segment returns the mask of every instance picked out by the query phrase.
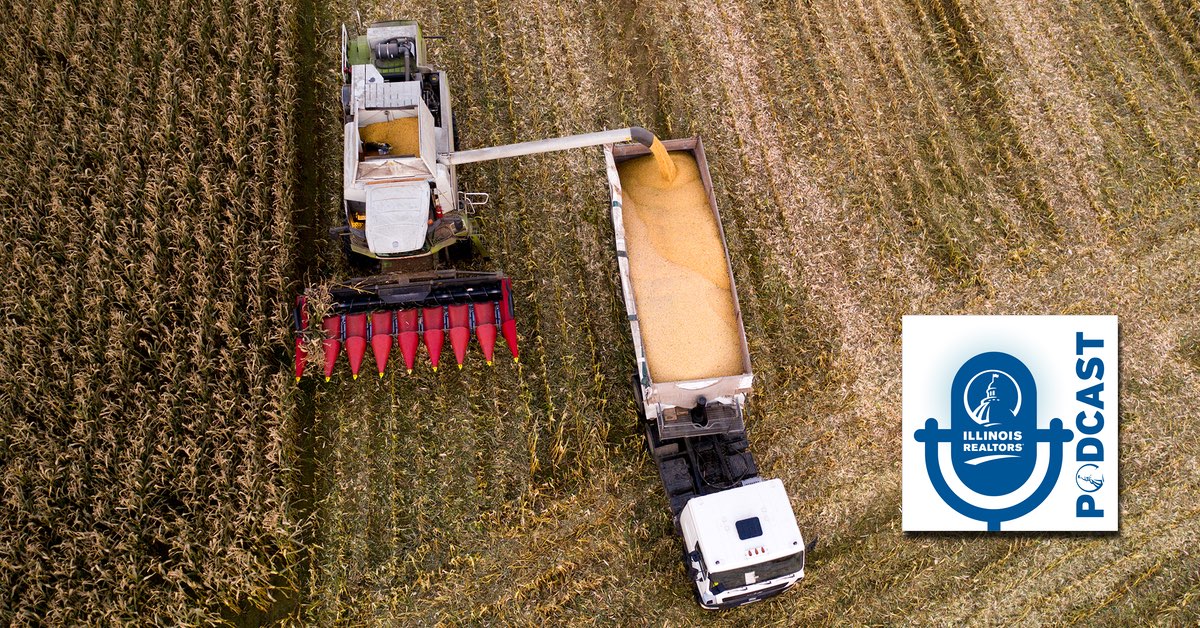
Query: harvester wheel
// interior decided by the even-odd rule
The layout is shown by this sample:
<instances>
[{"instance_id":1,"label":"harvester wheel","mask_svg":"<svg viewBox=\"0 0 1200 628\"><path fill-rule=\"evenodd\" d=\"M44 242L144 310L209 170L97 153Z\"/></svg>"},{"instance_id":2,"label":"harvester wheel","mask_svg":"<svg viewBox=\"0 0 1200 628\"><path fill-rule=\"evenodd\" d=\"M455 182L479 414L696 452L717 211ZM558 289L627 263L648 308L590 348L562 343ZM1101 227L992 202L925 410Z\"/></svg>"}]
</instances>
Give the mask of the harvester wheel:
<instances>
[{"instance_id":1,"label":"harvester wheel","mask_svg":"<svg viewBox=\"0 0 1200 628\"><path fill-rule=\"evenodd\" d=\"M476 255L476 249L473 242L470 238L466 238L448 246L444 250L447 261L452 265L456 262L466 262L472 260Z\"/></svg>"},{"instance_id":2,"label":"harvester wheel","mask_svg":"<svg viewBox=\"0 0 1200 628\"><path fill-rule=\"evenodd\" d=\"M380 265L378 260L355 252L352 249L348 237L341 237L342 247L344 253L349 267L356 275L367 276L380 273Z\"/></svg>"}]
</instances>

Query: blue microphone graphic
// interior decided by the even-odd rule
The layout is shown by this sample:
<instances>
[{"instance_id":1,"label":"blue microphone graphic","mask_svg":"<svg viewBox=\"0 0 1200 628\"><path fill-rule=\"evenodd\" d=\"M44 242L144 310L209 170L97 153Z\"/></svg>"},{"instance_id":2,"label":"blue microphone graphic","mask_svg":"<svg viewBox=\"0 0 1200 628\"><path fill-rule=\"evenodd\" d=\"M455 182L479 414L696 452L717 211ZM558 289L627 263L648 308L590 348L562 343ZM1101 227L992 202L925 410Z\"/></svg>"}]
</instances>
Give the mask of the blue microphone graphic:
<instances>
[{"instance_id":1,"label":"blue microphone graphic","mask_svg":"<svg viewBox=\"0 0 1200 628\"><path fill-rule=\"evenodd\" d=\"M936 418L928 418L924 428L915 432L916 441L925 443L925 458L928 475L936 491L949 506L964 516L987 523L987 531L999 531L1001 523L1026 515L1043 502L1052 490L1061 472L1064 445L1074 437L1059 418L1051 419L1049 429L1037 428L1037 391L1032 373L1020 360L1006 353L986 352L967 360L956 374L951 386L951 423L948 429L941 429ZM1038 443L1046 443L1049 450L1048 469L1038 485L1030 494L1013 505L997 508L987 508L970 503L951 488L942 470L939 456L942 443L948 443L953 471L963 486L979 495L993 497L1009 496L1026 487L1036 467Z\"/></svg>"}]
</instances>

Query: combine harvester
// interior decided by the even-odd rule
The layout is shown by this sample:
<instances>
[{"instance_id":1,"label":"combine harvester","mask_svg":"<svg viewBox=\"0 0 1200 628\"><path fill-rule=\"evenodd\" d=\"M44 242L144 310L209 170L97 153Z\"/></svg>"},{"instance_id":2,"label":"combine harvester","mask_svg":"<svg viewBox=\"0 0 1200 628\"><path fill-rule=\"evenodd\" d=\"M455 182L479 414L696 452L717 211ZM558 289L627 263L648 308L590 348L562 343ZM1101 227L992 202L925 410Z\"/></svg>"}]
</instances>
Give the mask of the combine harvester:
<instances>
[{"instance_id":1,"label":"combine harvester","mask_svg":"<svg viewBox=\"0 0 1200 628\"><path fill-rule=\"evenodd\" d=\"M425 344L433 371L438 369L445 339L448 335L457 365L461 370L472 335L477 339L487 365L491 365L498 336L503 337L515 361L520 359L509 277L503 274L457 270L453 266L473 259L480 251L475 213L488 203L488 194L458 191L456 165L634 140L650 147L655 136L638 127L458 152L449 87L445 72L429 66L419 24L405 20L371 24L363 35L351 37L342 28L344 154L343 193L345 224L330 231L340 242L352 268L371 273L330 287L331 311L322 319L325 380L331 379L344 346L353 379L358 377L369 343L380 378L384 374L393 344L398 346L409 374L414 370L419 344ZM296 380L302 378L308 362L302 336L309 326L308 300L302 294L294 307Z\"/></svg>"},{"instance_id":2,"label":"combine harvester","mask_svg":"<svg viewBox=\"0 0 1200 628\"><path fill-rule=\"evenodd\" d=\"M454 270L453 265L479 253L474 213L487 203L488 195L458 191L455 167L467 163L591 146L605 145L619 267L638 366L633 382L649 449L657 464L683 544L684 561L704 608L727 608L760 600L788 589L804 576L805 545L781 481L760 479L746 439L743 411L753 378L732 276L703 149L698 138L660 142L648 131L637 127L458 152L446 73L428 66L421 30L414 21L391 21L369 25L364 35L350 38L343 26L344 202L346 224L330 231L341 242L352 266L371 273L331 287L331 311L322 319L325 379L330 380L344 346L352 375L357 379L369 341L381 377L393 345L399 346L407 371L413 371L420 343L436 371L447 334L460 369L473 334L490 366L498 337L503 337L515 361L519 356L510 279L503 274ZM653 214L629 230L623 203L634 217L633 196L642 195L643 213L662 199L682 205L686 224L665 226L652 234L645 229ZM295 375L299 382L308 364L302 337L309 325L308 299L301 295L294 310L296 334ZM663 331L704 324L705 316L694 313L703 307L715 325L712 337L674 339ZM664 260L686 267L680 272L662 272ZM691 372L672 370L670 361L687 364ZM677 242L660 242L668 232L675 232ZM647 242L663 248L661 260ZM653 286L666 287L660 300Z\"/></svg>"}]
</instances>

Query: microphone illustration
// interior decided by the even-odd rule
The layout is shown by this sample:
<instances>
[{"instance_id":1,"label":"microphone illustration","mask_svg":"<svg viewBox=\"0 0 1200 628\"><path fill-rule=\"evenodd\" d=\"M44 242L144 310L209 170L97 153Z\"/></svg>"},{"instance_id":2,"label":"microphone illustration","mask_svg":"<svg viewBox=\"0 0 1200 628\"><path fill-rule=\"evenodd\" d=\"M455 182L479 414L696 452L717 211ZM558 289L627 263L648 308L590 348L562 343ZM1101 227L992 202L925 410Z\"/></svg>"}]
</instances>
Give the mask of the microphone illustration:
<instances>
[{"instance_id":1,"label":"microphone illustration","mask_svg":"<svg viewBox=\"0 0 1200 628\"><path fill-rule=\"evenodd\" d=\"M949 428L940 428L937 418L928 418L924 428L915 432L916 441L925 443L925 459L928 476L939 496L954 510L967 517L986 523L988 531L999 531L1001 523L1025 516L1043 502L1053 489L1061 473L1065 444L1073 439L1073 432L1064 428L1062 419L1053 418L1047 429L1037 428L1037 389L1032 373L1018 358L1003 352L985 352L968 359L955 375L951 387L951 418ZM948 452L951 469L944 470L943 452ZM1043 474L1040 482L1029 481L1039 469Z\"/></svg>"}]
</instances>

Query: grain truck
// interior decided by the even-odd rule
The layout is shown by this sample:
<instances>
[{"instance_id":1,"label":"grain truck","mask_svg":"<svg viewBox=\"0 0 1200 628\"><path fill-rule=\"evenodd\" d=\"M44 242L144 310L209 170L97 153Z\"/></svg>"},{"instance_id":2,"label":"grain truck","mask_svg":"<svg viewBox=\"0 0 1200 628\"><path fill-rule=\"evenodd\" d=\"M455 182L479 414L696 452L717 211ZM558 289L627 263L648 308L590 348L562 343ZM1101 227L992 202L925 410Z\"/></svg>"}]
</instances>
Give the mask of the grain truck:
<instances>
[{"instance_id":1,"label":"grain truck","mask_svg":"<svg viewBox=\"0 0 1200 628\"><path fill-rule=\"evenodd\" d=\"M608 145L604 150L611 193L611 210L619 273L637 366L631 382L649 453L656 464L683 547L683 559L701 605L710 609L740 606L781 593L804 577L806 547L782 481L761 478L748 445L744 414L753 379L741 314L702 142L699 137L664 141L667 150L688 156L695 193L685 194L684 203L701 204L690 209L708 213L709 237L701 233L703 225L689 223L679 234L680 250L663 258L641 249L668 249L670 244L661 242L669 224L650 230L638 242L631 230L646 227L628 216L635 199L623 180L634 175L621 166L648 154L648 148L633 144ZM686 282L679 301L664 308L655 300L662 296L645 290L672 290L672 284L659 278L675 279L704 254L717 262L706 278L728 292L727 348L722 349L711 335L695 339L702 293ZM636 201L643 206L655 205L665 193L660 185L653 184ZM707 365L704 355L715 348L731 355L724 365ZM684 370L672 369L681 379L656 378L656 370L666 373L685 354ZM655 365L654 357L668 360ZM643 213L658 207L642 207ZM683 307L674 313L669 306ZM699 370L690 366L701 361Z\"/></svg>"}]
</instances>

